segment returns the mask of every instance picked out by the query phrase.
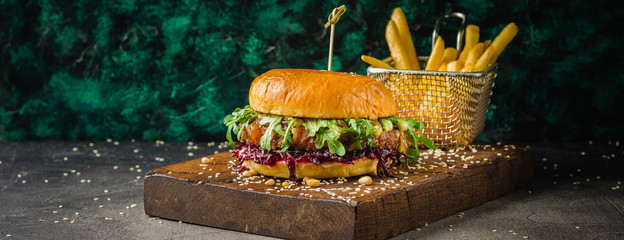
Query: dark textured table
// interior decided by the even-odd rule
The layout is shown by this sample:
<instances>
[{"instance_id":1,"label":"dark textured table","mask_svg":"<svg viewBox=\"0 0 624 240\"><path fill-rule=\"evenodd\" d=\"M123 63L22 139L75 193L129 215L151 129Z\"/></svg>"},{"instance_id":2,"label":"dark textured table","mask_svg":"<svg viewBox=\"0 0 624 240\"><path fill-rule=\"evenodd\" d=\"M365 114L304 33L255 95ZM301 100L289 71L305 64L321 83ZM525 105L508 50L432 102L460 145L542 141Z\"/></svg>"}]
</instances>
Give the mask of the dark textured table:
<instances>
[{"instance_id":1,"label":"dark textured table","mask_svg":"<svg viewBox=\"0 0 624 240\"><path fill-rule=\"evenodd\" d=\"M0 239L228 239L262 239L267 237L160 219L146 215L143 210L143 178L148 171L155 168L228 150L223 143L117 142L110 140L98 142L0 142ZM397 239L624 239L624 145L621 141L607 142L592 142L569 144L530 144L534 151L536 169L532 184L527 188L400 235Z\"/></svg>"}]
</instances>

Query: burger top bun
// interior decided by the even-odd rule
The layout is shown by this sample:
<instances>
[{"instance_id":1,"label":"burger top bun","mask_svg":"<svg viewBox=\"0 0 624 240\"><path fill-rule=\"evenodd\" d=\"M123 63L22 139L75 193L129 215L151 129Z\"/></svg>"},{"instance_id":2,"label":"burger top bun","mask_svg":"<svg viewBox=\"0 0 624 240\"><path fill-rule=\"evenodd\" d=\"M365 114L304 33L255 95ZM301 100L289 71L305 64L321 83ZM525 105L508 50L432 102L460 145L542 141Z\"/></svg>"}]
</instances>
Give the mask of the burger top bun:
<instances>
[{"instance_id":1,"label":"burger top bun","mask_svg":"<svg viewBox=\"0 0 624 240\"><path fill-rule=\"evenodd\" d=\"M255 111L268 114L307 118L337 119L354 118L366 118L374 120L395 115L397 109L396 104L389 90L380 82L365 76L350 73L303 69L275 69L267 72L256 78L251 85L249 96L250 107Z\"/></svg>"}]
</instances>

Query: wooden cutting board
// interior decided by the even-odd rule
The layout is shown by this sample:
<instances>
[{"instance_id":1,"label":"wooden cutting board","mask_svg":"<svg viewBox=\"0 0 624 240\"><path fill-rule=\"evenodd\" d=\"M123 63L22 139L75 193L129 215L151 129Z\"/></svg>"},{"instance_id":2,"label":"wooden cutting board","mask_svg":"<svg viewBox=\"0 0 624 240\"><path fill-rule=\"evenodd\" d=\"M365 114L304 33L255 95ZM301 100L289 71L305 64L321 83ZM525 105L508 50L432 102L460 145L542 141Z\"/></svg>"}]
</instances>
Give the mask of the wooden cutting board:
<instances>
[{"instance_id":1,"label":"wooden cutting board","mask_svg":"<svg viewBox=\"0 0 624 240\"><path fill-rule=\"evenodd\" d=\"M206 156L215 162L202 165L201 158L167 166L149 171L144 182L144 200L145 212L149 215L191 223L275 237L293 239L382 239L392 237L480 204L484 202L525 187L533 174L532 150L527 146L495 145L476 145L443 151L424 151L418 161L408 165L404 164L389 171L393 177L381 178L374 177L372 185L359 185L356 178L324 180L319 187L300 185L283 186L285 179L275 179L275 185L269 187L264 183L271 178L262 176L245 177L230 170L227 162L236 160L227 152Z\"/></svg>"}]
</instances>

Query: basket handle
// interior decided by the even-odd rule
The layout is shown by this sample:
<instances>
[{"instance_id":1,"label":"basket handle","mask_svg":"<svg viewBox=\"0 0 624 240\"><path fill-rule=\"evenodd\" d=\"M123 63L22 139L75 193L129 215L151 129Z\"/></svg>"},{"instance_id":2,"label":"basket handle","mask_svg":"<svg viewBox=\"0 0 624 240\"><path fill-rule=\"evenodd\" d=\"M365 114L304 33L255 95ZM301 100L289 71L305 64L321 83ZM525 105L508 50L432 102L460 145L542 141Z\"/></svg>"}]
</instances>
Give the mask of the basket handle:
<instances>
[{"instance_id":1,"label":"basket handle","mask_svg":"<svg viewBox=\"0 0 624 240\"><path fill-rule=\"evenodd\" d=\"M459 52L461 49L462 42L464 31L466 20L466 15L462 13L458 12L452 12L450 13L445 15L439 18L436 22L435 27L433 31L432 38L432 50L433 50L435 43L436 40L438 36L438 32L442 23L442 21L448 18L458 18L462 19L461 25L459 31L458 29L457 38L457 43L456 48Z\"/></svg>"}]
</instances>

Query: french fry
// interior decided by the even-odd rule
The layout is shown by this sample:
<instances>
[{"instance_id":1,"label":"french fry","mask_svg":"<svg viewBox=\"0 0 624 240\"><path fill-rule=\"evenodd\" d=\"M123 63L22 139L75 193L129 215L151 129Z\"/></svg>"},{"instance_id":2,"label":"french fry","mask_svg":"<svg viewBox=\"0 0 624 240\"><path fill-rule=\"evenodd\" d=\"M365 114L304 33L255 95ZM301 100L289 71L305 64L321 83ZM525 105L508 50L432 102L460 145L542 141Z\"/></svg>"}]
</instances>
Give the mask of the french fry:
<instances>
[{"instance_id":1,"label":"french fry","mask_svg":"<svg viewBox=\"0 0 624 240\"><path fill-rule=\"evenodd\" d=\"M370 56L365 55L361 55L361 60L369 64L374 67L379 68L383 68L392 69L392 67L386 63L380 60Z\"/></svg>"},{"instance_id":2,"label":"french fry","mask_svg":"<svg viewBox=\"0 0 624 240\"><path fill-rule=\"evenodd\" d=\"M473 47L466 60L462 72L472 72L474 69L474 67L479 58L483 53L484 49L483 50L484 45L483 43L479 43Z\"/></svg>"},{"instance_id":3,"label":"french fry","mask_svg":"<svg viewBox=\"0 0 624 240\"><path fill-rule=\"evenodd\" d=\"M456 60L448 63L447 67L447 71L456 72L460 72L463 67L464 64L463 63L461 60Z\"/></svg>"},{"instance_id":4,"label":"french fry","mask_svg":"<svg viewBox=\"0 0 624 240\"><path fill-rule=\"evenodd\" d=\"M385 62L383 63L391 64L389 63L393 62L393 58L391 56L386 58L385 58L382 60L381 61Z\"/></svg>"},{"instance_id":5,"label":"french fry","mask_svg":"<svg viewBox=\"0 0 624 240\"><path fill-rule=\"evenodd\" d=\"M397 27L403 48L407 52L409 64L410 68L408 69L421 70L418 62L417 56L412 39L408 24L404 14L401 8L395 8L391 16L391 21L393 21Z\"/></svg>"},{"instance_id":6,"label":"french fry","mask_svg":"<svg viewBox=\"0 0 624 240\"><path fill-rule=\"evenodd\" d=\"M497 59L504 49L511 41L516 35L519 31L519 29L514 22L511 22L504 28L494 40L491 45L494 46L494 51L492 57L490 58L489 65L493 65L497 60Z\"/></svg>"},{"instance_id":7,"label":"french fry","mask_svg":"<svg viewBox=\"0 0 624 240\"><path fill-rule=\"evenodd\" d=\"M447 64L446 62L442 62L440 65L439 69L437 70L440 71L447 71Z\"/></svg>"},{"instance_id":8,"label":"french fry","mask_svg":"<svg viewBox=\"0 0 624 240\"><path fill-rule=\"evenodd\" d=\"M407 54L407 59L409 63L409 69L413 69L420 70L416 53L407 21L403 12L400 8L395 8L392 13L390 21L393 21L395 24L399 33L401 45Z\"/></svg>"},{"instance_id":9,"label":"french fry","mask_svg":"<svg viewBox=\"0 0 624 240\"><path fill-rule=\"evenodd\" d=\"M455 48L449 47L444 50L443 59L443 60L438 71L447 71L447 67L448 63L457 59L457 51Z\"/></svg>"},{"instance_id":10,"label":"french fry","mask_svg":"<svg viewBox=\"0 0 624 240\"><path fill-rule=\"evenodd\" d=\"M468 25L466 28L465 44L460 54L459 59L460 60L464 62L466 62L466 60L469 54L472 49L479 41L480 33L480 29L478 26L474 25Z\"/></svg>"},{"instance_id":11,"label":"french fry","mask_svg":"<svg viewBox=\"0 0 624 240\"><path fill-rule=\"evenodd\" d=\"M457 59L457 57L458 53L456 49L451 47L449 47L444 50L443 59L444 62L448 62L447 63Z\"/></svg>"},{"instance_id":12,"label":"french fry","mask_svg":"<svg viewBox=\"0 0 624 240\"><path fill-rule=\"evenodd\" d=\"M431 70L435 71L435 70L439 69L440 65L442 62L444 55L444 48L445 50L444 42L440 36L436 39L436 40L430 56L426 66L425 70Z\"/></svg>"},{"instance_id":13,"label":"french fry","mask_svg":"<svg viewBox=\"0 0 624 240\"><path fill-rule=\"evenodd\" d=\"M389 21L386 29L385 36L390 52L395 63L395 67L398 69L409 69L411 68L408 54L402 46L402 44L398 29L397 29L396 25L393 21Z\"/></svg>"},{"instance_id":14,"label":"french fry","mask_svg":"<svg viewBox=\"0 0 624 240\"><path fill-rule=\"evenodd\" d=\"M491 44L492 42L492 41L488 39L489 40L487 40L483 42L484 44L484 49L485 49L487 50Z\"/></svg>"},{"instance_id":15,"label":"french fry","mask_svg":"<svg viewBox=\"0 0 624 240\"><path fill-rule=\"evenodd\" d=\"M472 72L472 71L474 68L474 64L472 63L465 63L460 72Z\"/></svg>"},{"instance_id":16,"label":"french fry","mask_svg":"<svg viewBox=\"0 0 624 240\"><path fill-rule=\"evenodd\" d=\"M407 22L401 8L395 8L386 29L386 38L392 57L387 61L394 61L395 68L402 69L413 69L420 70L420 65L418 61ZM407 105L417 109L418 107L417 100L412 99L408 96L410 91L406 90L400 90L399 96L395 96L399 102L403 102L407 101ZM402 78L400 76L398 79L394 78L398 76L390 75L390 79L398 80Z\"/></svg>"},{"instance_id":17,"label":"french fry","mask_svg":"<svg viewBox=\"0 0 624 240\"><path fill-rule=\"evenodd\" d=\"M484 71L486 69L490 66L492 66L489 64L491 57L492 57L494 52L494 48L491 46L485 50L485 51L479 58L475 64L473 70L476 72Z\"/></svg>"}]
</instances>

